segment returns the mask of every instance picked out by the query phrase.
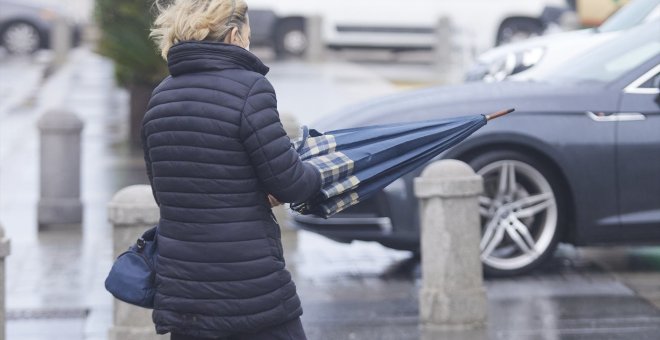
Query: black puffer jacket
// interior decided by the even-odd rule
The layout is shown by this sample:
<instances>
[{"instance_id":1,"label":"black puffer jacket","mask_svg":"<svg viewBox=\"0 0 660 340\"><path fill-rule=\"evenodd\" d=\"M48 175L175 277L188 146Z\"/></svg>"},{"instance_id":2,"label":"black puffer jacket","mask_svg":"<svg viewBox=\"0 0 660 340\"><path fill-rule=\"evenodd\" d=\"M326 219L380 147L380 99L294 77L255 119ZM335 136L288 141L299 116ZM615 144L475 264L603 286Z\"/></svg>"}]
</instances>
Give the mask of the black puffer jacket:
<instances>
[{"instance_id":1,"label":"black puffer jacket","mask_svg":"<svg viewBox=\"0 0 660 340\"><path fill-rule=\"evenodd\" d=\"M284 263L279 228L272 214L267 198L268 192L283 202L303 201L320 189L320 175L315 168L300 161L284 131L277 112L274 90L264 76L268 70L255 55L237 46L208 42L183 42L172 47L168 56L170 75L155 89L143 122L142 134L147 170L161 214L159 227L155 308L152 316L158 333L174 332L202 337L220 337L235 333L248 332L283 323L301 315L302 311L296 288Z\"/></svg>"}]
</instances>

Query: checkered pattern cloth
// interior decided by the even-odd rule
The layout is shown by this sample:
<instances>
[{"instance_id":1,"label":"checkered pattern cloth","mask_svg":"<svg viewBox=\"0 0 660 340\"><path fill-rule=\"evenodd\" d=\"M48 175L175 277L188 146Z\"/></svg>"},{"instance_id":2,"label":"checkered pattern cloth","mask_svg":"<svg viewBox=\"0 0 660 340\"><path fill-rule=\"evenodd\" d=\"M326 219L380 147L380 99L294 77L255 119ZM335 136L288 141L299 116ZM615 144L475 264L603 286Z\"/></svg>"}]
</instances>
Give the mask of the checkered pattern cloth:
<instances>
[{"instance_id":1,"label":"checkered pattern cloth","mask_svg":"<svg viewBox=\"0 0 660 340\"><path fill-rule=\"evenodd\" d=\"M347 208L359 203L359 195L355 192L350 192L343 195L336 197L325 202L319 205L323 212L325 217L328 217L340 212Z\"/></svg>"},{"instance_id":2,"label":"checkered pattern cloth","mask_svg":"<svg viewBox=\"0 0 660 340\"><path fill-rule=\"evenodd\" d=\"M355 176L350 176L347 178L338 180L338 181L330 183L321 190L323 194L326 198L330 198L344 193L349 190L354 189L361 181Z\"/></svg>"},{"instance_id":3,"label":"checkered pattern cloth","mask_svg":"<svg viewBox=\"0 0 660 340\"><path fill-rule=\"evenodd\" d=\"M326 188L328 185L332 186L334 182L337 182L352 175L354 167L354 162L341 152L334 152L325 156L312 157L305 161L318 169L321 174L322 182L322 188Z\"/></svg>"},{"instance_id":4,"label":"checkered pattern cloth","mask_svg":"<svg viewBox=\"0 0 660 340\"><path fill-rule=\"evenodd\" d=\"M309 131L303 126L302 137L294 142L294 147L299 154L301 159L311 164L317 168L321 174L322 180L322 194L327 198L337 196L354 187L359 183L358 177L352 176L354 169L354 162L343 153L336 151L336 141L333 135L323 135L315 137L309 137Z\"/></svg>"},{"instance_id":5,"label":"checkered pattern cloth","mask_svg":"<svg viewBox=\"0 0 660 340\"><path fill-rule=\"evenodd\" d=\"M300 156L301 160L307 160L314 157L325 155L332 153L336 150L337 145L334 136L330 135L324 135L316 137L303 137L294 142L294 146Z\"/></svg>"},{"instance_id":6,"label":"checkered pattern cloth","mask_svg":"<svg viewBox=\"0 0 660 340\"><path fill-rule=\"evenodd\" d=\"M303 137L293 142L293 146L297 151L302 160L312 165L319 170L322 180L322 190L314 201L322 203L315 204L305 203L291 206L291 208L303 214L310 213L320 214L328 217L358 203L360 197L354 190L360 182L357 177L353 176L354 168L354 162L342 152L336 151L336 141L333 135L325 135L310 137L308 132L303 128Z\"/></svg>"}]
</instances>

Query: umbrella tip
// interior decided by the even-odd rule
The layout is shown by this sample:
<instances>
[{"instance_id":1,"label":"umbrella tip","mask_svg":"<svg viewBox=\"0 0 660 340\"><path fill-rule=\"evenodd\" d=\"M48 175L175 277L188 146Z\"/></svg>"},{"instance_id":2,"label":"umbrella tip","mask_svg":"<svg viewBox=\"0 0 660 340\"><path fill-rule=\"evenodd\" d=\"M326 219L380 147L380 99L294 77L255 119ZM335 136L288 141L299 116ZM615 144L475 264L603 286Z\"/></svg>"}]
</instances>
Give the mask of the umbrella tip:
<instances>
[{"instance_id":1,"label":"umbrella tip","mask_svg":"<svg viewBox=\"0 0 660 340\"><path fill-rule=\"evenodd\" d=\"M500 111L487 115L486 114L486 119L490 121L491 120L505 115L515 111L514 107L509 109Z\"/></svg>"}]
</instances>

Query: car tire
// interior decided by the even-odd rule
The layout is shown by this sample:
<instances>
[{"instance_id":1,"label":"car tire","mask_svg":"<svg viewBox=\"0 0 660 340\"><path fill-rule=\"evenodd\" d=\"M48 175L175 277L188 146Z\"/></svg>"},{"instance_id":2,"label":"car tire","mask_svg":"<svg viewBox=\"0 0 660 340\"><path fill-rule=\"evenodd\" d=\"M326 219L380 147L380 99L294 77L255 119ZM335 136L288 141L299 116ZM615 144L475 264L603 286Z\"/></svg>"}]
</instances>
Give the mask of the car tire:
<instances>
[{"instance_id":1,"label":"car tire","mask_svg":"<svg viewBox=\"0 0 660 340\"><path fill-rule=\"evenodd\" d=\"M305 28L305 21L301 18L297 18L295 19L282 19L277 25L275 35L275 49L278 57L302 57L306 52L308 44L308 39Z\"/></svg>"},{"instance_id":2,"label":"car tire","mask_svg":"<svg viewBox=\"0 0 660 340\"><path fill-rule=\"evenodd\" d=\"M521 152L505 150L494 150L475 156L468 162L474 170L484 178L484 194L478 199L482 224L482 236L480 244L481 257L485 275L492 277L501 277L512 276L528 273L541 265L553 255L564 229L566 217L566 203L563 184L550 165L545 162Z\"/></svg>"},{"instance_id":3,"label":"car tire","mask_svg":"<svg viewBox=\"0 0 660 340\"><path fill-rule=\"evenodd\" d=\"M0 35L0 39L1 43L5 48L9 54L20 55L27 55L32 54L38 50L42 45L42 38L38 29L35 25L24 21L17 21L7 25Z\"/></svg>"},{"instance_id":4,"label":"car tire","mask_svg":"<svg viewBox=\"0 0 660 340\"><path fill-rule=\"evenodd\" d=\"M533 37L542 35L544 28L541 22L532 18L518 18L514 19L509 19L504 21L500 26L498 30L496 41L497 46L504 44L518 41Z\"/></svg>"}]
</instances>

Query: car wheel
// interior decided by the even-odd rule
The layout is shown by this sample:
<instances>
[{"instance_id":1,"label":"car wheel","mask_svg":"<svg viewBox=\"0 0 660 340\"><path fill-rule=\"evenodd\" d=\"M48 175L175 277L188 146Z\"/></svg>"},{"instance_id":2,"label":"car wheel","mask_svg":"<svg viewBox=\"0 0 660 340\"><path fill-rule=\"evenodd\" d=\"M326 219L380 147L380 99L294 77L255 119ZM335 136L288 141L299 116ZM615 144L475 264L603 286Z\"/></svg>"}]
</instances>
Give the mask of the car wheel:
<instances>
[{"instance_id":1,"label":"car wheel","mask_svg":"<svg viewBox=\"0 0 660 340\"><path fill-rule=\"evenodd\" d=\"M565 211L561 183L547 165L536 159L516 151L492 151L473 158L469 163L484 180L484 192L479 198L479 211L482 223L482 236L480 244L481 257L485 274L491 276L508 276L526 273L538 267L554 253L560 236L563 231Z\"/></svg>"},{"instance_id":2,"label":"car wheel","mask_svg":"<svg viewBox=\"0 0 660 340\"><path fill-rule=\"evenodd\" d=\"M540 36L543 32L543 26L539 21L529 18L530 19L521 18L519 19L513 19L504 21L499 29L497 34L496 45L500 45L520 41L536 36Z\"/></svg>"},{"instance_id":3,"label":"car wheel","mask_svg":"<svg viewBox=\"0 0 660 340\"><path fill-rule=\"evenodd\" d=\"M305 24L303 19L285 19L278 24L275 37L275 46L277 55L281 57L289 57L287 56L301 57L307 49L308 45L308 40L305 29Z\"/></svg>"},{"instance_id":4,"label":"car wheel","mask_svg":"<svg viewBox=\"0 0 660 340\"><path fill-rule=\"evenodd\" d=\"M41 45L41 37L38 29L32 24L24 22L16 22L8 25L3 31L1 36L2 44L10 54L15 54L20 55L31 54L37 51Z\"/></svg>"}]
</instances>

